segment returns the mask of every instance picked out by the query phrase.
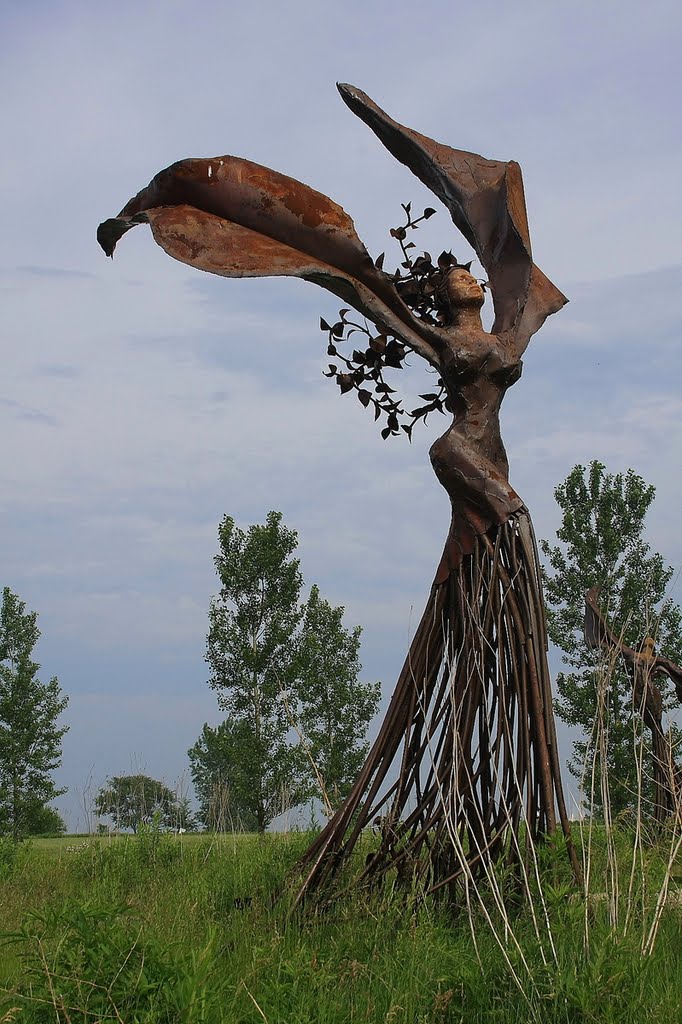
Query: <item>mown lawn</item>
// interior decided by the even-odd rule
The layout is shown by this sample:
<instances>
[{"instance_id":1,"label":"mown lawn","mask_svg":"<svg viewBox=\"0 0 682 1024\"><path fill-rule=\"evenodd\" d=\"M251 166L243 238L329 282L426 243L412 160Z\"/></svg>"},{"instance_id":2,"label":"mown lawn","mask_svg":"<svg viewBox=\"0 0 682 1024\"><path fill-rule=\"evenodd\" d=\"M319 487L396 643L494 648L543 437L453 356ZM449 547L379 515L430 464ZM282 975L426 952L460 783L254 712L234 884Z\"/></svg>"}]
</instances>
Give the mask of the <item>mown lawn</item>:
<instances>
[{"instance_id":1,"label":"mown lawn","mask_svg":"<svg viewBox=\"0 0 682 1024\"><path fill-rule=\"evenodd\" d=\"M267 1021L271 1024L343 1024L347 1022L536 1022L546 1024L585 1022L678 1024L682 1002L682 915L674 888L662 912L652 954L644 957L640 951L655 919L656 898L663 874L665 850L647 849L630 888L630 838L618 836L620 896L608 900L606 846L599 835L593 845L593 895L586 901L571 887L561 851L546 850L541 865L547 920L539 895L532 909L511 899L506 902L506 925L501 910L447 906L414 893L390 890L341 898L324 910L286 921L286 893L275 907L272 901L310 837L303 834L255 836L168 836L145 831L141 836L81 837L33 841L0 874L0 931L14 936L0 948L0 1021L94 1024L101 1021L154 1024Z\"/></svg>"}]
</instances>

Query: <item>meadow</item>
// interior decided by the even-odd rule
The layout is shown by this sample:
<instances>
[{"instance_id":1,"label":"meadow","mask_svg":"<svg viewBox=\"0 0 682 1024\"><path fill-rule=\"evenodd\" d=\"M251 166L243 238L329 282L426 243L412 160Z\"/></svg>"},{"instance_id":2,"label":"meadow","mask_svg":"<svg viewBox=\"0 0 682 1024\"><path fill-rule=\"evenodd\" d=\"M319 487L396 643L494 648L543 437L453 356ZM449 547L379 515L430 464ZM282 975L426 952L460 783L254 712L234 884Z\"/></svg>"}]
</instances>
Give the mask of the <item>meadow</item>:
<instances>
[{"instance_id":1,"label":"meadow","mask_svg":"<svg viewBox=\"0 0 682 1024\"><path fill-rule=\"evenodd\" d=\"M136 836L45 839L0 851L0 1022L87 1024L114 1020L123 1024L210 1024L217 1022L303 1024L482 1022L673 1024L682 1018L682 880L669 842L643 843L625 828L595 828L578 835L589 870L587 898L572 886L563 849L547 843L529 880L533 899L516 899L503 874L457 906L389 885L377 892L341 896L325 908L287 917L286 894L273 906L273 900L311 836L304 833L254 835L168 835L150 827Z\"/></svg>"}]
</instances>

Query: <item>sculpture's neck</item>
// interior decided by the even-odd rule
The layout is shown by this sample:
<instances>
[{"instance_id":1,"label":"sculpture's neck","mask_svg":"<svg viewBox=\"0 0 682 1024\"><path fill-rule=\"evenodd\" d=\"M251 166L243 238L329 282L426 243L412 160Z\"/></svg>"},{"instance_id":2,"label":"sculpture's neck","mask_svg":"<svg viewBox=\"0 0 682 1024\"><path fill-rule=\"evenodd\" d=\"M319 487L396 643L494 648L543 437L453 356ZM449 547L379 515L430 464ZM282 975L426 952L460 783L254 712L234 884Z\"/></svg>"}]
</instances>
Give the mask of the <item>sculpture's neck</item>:
<instances>
[{"instance_id":1,"label":"sculpture's neck","mask_svg":"<svg viewBox=\"0 0 682 1024\"><path fill-rule=\"evenodd\" d=\"M477 306L456 306L451 309L451 318L449 327L469 331L483 331L480 310Z\"/></svg>"}]
</instances>

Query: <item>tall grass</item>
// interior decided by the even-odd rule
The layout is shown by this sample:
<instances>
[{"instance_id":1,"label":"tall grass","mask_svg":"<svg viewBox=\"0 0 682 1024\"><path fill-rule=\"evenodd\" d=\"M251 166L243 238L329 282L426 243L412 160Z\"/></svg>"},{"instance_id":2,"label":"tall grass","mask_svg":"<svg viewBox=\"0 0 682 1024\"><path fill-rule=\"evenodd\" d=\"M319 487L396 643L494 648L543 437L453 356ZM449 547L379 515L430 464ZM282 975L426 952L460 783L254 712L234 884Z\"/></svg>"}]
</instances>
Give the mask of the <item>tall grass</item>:
<instances>
[{"instance_id":1,"label":"tall grass","mask_svg":"<svg viewBox=\"0 0 682 1024\"><path fill-rule=\"evenodd\" d=\"M502 910L484 889L457 913L443 902L395 888L345 899L321 912L286 922L285 908L273 908L270 895L280 886L310 837L303 835L204 837L143 834L139 836L73 842L67 839L33 847L4 880L0 927L11 934L0 959L0 1019L33 1022L143 1021L148 1022L352 1022L526 1021L559 1022L676 1022L682 999L682 922L680 910L668 900L661 904L655 941L643 956L641 937L657 912L657 894L668 870L667 848L649 847L643 853L649 883L627 928L614 929L609 900L583 898L572 888L562 849L549 844L539 854L538 864L555 952L548 956L547 940L523 902L515 906L508 896ZM591 826L592 879L608 881L610 849L628 869L634 846L631 832L619 832L611 842L603 828ZM589 920L589 947L584 943L585 906ZM497 877L499 891L507 893L504 877ZM627 871L620 892L627 894Z\"/></svg>"},{"instance_id":2,"label":"tall grass","mask_svg":"<svg viewBox=\"0 0 682 1024\"><path fill-rule=\"evenodd\" d=\"M681 880L682 818L679 807L662 830L647 831L645 809L646 757L639 748L640 790L628 820L581 818L576 837L585 875L584 892L575 887L562 838L553 836L512 869L490 868L482 880L464 872L457 905L440 896L427 897L416 884L355 893L297 916L287 916L286 896L274 905L272 894L286 891L286 879L311 838L304 833L263 835L170 835L148 826L137 835L37 841L29 848L0 847L0 930L6 934L0 950L0 1024L79 1024L118 1020L122 1024L212 1024L218 1022L285 1024L349 1024L355 1022L506 1024L513 1021L540 1024L678 1024L682 1002L682 903ZM601 771L609 721L598 715L585 789L608 796L608 779ZM604 707L608 675L600 682Z\"/></svg>"}]
</instances>

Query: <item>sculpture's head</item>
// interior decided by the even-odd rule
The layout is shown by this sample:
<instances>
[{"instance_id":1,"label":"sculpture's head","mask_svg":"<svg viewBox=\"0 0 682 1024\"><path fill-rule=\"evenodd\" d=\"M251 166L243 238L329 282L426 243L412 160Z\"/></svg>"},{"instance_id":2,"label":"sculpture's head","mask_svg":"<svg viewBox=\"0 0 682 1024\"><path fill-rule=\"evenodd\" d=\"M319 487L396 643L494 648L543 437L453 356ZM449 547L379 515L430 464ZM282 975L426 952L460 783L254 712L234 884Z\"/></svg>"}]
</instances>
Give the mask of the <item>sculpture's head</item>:
<instances>
[{"instance_id":1,"label":"sculpture's head","mask_svg":"<svg viewBox=\"0 0 682 1024\"><path fill-rule=\"evenodd\" d=\"M437 288L437 303L441 313L441 319L444 326L474 329L481 329L481 309L485 300L484 288L470 272L468 266L456 265L443 271L441 281Z\"/></svg>"},{"instance_id":2,"label":"sculpture's head","mask_svg":"<svg viewBox=\"0 0 682 1024\"><path fill-rule=\"evenodd\" d=\"M444 290L447 301L451 308L458 309L465 307L480 309L484 303L485 299L484 291L482 286L466 267L454 267L448 271L444 284Z\"/></svg>"}]
</instances>

